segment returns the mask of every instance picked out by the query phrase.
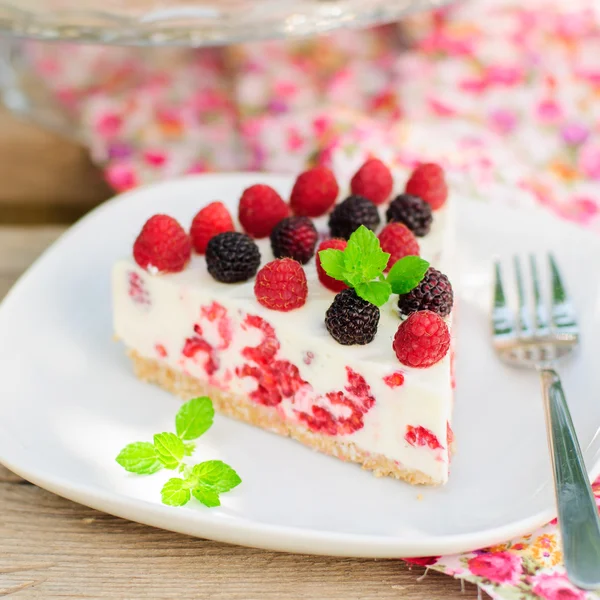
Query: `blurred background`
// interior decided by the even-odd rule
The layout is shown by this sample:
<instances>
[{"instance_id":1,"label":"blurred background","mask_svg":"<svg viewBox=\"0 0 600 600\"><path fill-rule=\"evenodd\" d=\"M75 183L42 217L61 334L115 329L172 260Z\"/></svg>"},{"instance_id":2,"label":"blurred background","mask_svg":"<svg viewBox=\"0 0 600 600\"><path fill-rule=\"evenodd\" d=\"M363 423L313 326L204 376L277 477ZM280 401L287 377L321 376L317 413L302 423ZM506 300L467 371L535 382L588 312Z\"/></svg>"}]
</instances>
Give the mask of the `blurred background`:
<instances>
[{"instance_id":1,"label":"blurred background","mask_svg":"<svg viewBox=\"0 0 600 600\"><path fill-rule=\"evenodd\" d=\"M3 0L0 4L0 88L4 108L0 114L1 221L6 222L44 220L70 222L112 194L158 179L208 171L259 170L294 173L317 161L348 172L369 154L376 154L393 166L409 167L426 158L441 163L463 192L487 200L542 205L582 224L598 227L597 183L600 178L600 91L598 6L594 0L535 0L522 5L513 0L469 0L451 3L433 0L188 0Z\"/></svg>"}]
</instances>

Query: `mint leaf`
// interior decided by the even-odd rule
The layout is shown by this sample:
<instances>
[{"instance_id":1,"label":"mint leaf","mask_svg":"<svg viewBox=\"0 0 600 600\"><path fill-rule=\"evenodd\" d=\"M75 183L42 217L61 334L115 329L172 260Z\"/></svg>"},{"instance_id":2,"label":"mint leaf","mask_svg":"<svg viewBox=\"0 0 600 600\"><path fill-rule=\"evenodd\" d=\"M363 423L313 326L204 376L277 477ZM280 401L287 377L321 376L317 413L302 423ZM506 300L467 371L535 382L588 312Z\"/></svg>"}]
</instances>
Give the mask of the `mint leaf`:
<instances>
[{"instance_id":1,"label":"mint leaf","mask_svg":"<svg viewBox=\"0 0 600 600\"><path fill-rule=\"evenodd\" d=\"M386 267L390 255L381 250L379 239L372 231L362 224L350 237L346 248L343 252L346 277L355 287L358 283L366 283L377 277Z\"/></svg>"},{"instance_id":2,"label":"mint leaf","mask_svg":"<svg viewBox=\"0 0 600 600\"><path fill-rule=\"evenodd\" d=\"M193 489L192 488L192 493L195 498L203 504L208 507L216 507L221 505L218 492L210 488L202 486L199 486Z\"/></svg>"},{"instance_id":3,"label":"mint leaf","mask_svg":"<svg viewBox=\"0 0 600 600\"><path fill-rule=\"evenodd\" d=\"M172 478L166 482L161 491L162 502L167 505L174 506L184 506L190 499L190 491L183 479L179 478Z\"/></svg>"},{"instance_id":4,"label":"mint leaf","mask_svg":"<svg viewBox=\"0 0 600 600\"><path fill-rule=\"evenodd\" d=\"M154 445L156 452L158 458L165 468L170 469L176 469L179 465L185 454L185 449L183 441L176 435L173 433L165 432L154 435Z\"/></svg>"},{"instance_id":5,"label":"mint leaf","mask_svg":"<svg viewBox=\"0 0 600 600\"><path fill-rule=\"evenodd\" d=\"M319 256L322 268L331 277L337 280L344 281L345 266L344 251L333 249L327 249L319 252Z\"/></svg>"},{"instance_id":6,"label":"mint leaf","mask_svg":"<svg viewBox=\"0 0 600 600\"><path fill-rule=\"evenodd\" d=\"M232 489L241 483L241 479L232 467L219 460L211 460L200 463L194 466L190 475L189 480L194 482L195 485L201 485L210 488L219 493L226 492Z\"/></svg>"},{"instance_id":7,"label":"mint leaf","mask_svg":"<svg viewBox=\"0 0 600 600\"><path fill-rule=\"evenodd\" d=\"M391 295L392 289L390 284L386 281L383 282L379 281L373 281L371 282L358 284L355 288L357 295L367 301L379 307L386 303Z\"/></svg>"},{"instance_id":8,"label":"mint leaf","mask_svg":"<svg viewBox=\"0 0 600 600\"><path fill-rule=\"evenodd\" d=\"M354 288L360 297L379 306L385 303L391 294L391 289L383 276L383 272L387 265L390 255L382 250L377 235L362 224L350 237L345 250L324 250L319 253L321 264L328 275ZM372 281L378 278L383 279L380 283Z\"/></svg>"},{"instance_id":9,"label":"mint leaf","mask_svg":"<svg viewBox=\"0 0 600 600\"><path fill-rule=\"evenodd\" d=\"M157 455L154 445L149 442L136 442L128 445L123 448L116 458L117 463L123 467L128 472L139 474L152 474L157 472L162 469L162 465Z\"/></svg>"},{"instance_id":10,"label":"mint leaf","mask_svg":"<svg viewBox=\"0 0 600 600\"><path fill-rule=\"evenodd\" d=\"M184 443L184 455L187 456L192 456L192 455L196 448L196 444L192 442L187 442L189 443Z\"/></svg>"},{"instance_id":11,"label":"mint leaf","mask_svg":"<svg viewBox=\"0 0 600 600\"><path fill-rule=\"evenodd\" d=\"M420 283L429 267L429 263L423 259L417 256L406 256L395 263L390 270L386 279L391 284L393 294L406 294L416 287Z\"/></svg>"},{"instance_id":12,"label":"mint leaf","mask_svg":"<svg viewBox=\"0 0 600 600\"><path fill-rule=\"evenodd\" d=\"M192 399L181 406L176 416L176 429L178 436L184 440L193 440L199 437L204 433L212 426L214 415L214 408L210 398L205 396Z\"/></svg>"}]
</instances>

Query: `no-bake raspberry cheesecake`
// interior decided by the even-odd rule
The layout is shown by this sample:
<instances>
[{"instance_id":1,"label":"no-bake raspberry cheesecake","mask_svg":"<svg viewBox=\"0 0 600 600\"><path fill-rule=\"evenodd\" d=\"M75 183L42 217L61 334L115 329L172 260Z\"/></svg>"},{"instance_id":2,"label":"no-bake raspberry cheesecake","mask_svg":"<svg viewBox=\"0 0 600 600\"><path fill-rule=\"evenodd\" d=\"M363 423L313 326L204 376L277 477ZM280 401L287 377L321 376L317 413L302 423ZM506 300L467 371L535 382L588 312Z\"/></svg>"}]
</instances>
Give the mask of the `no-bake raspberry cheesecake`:
<instances>
[{"instance_id":1,"label":"no-bake raspberry cheesecake","mask_svg":"<svg viewBox=\"0 0 600 600\"><path fill-rule=\"evenodd\" d=\"M135 242L132 259L119 260L113 270L114 330L129 350L137 376L184 398L208 394L219 412L294 439L339 459L357 462L379 475L393 476L415 484L442 484L447 481L453 440L451 425L453 398L451 355L452 286L445 273L452 260L452 227L444 173L437 165L423 164L412 173L403 192L390 201L395 183L386 165L373 158L363 165L349 183L351 195L338 202L339 186L332 172L320 166L298 176L287 204L269 185L253 185L241 194L237 226L224 205L216 201L199 211L187 231L168 215L154 215L144 225Z\"/></svg>"}]
</instances>

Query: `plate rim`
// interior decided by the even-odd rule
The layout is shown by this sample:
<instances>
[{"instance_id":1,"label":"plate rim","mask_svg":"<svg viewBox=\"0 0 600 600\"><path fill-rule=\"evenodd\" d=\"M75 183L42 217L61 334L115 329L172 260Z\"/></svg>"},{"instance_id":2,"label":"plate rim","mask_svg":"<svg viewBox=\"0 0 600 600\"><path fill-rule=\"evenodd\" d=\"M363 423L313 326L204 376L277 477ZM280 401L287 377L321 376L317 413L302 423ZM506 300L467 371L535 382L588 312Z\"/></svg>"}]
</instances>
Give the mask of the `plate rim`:
<instances>
[{"instance_id":1,"label":"plate rim","mask_svg":"<svg viewBox=\"0 0 600 600\"><path fill-rule=\"evenodd\" d=\"M50 492L93 509L135 522L167 530L222 542L274 551L328 556L374 558L404 558L450 554L471 551L505 541L532 531L552 520L557 514L554 506L522 519L489 529L410 542L408 547L401 537L389 537L317 530L252 521L240 516L231 521L213 518L210 514L199 511L186 511L135 498L94 485L78 483L66 478L41 473L0 456L0 463L21 477ZM47 256L56 251L58 247L103 211L109 210L122 200L142 202L147 190L186 184L191 181L221 180L225 177L238 179L242 183L257 179L268 180L273 184L290 185L294 176L287 174L252 172L224 172L218 173L194 174L141 186L116 195L94 208L61 234L27 269L13 285L0 304L0 327L13 300L20 292L21 287L43 267ZM537 206L518 208L464 198L461 202L521 214L527 213L532 218L549 220L561 227L571 228L599 244L597 235L576 223L560 218L547 209ZM592 482L600 473L600 458L587 470ZM141 505L143 518L139 518Z\"/></svg>"}]
</instances>

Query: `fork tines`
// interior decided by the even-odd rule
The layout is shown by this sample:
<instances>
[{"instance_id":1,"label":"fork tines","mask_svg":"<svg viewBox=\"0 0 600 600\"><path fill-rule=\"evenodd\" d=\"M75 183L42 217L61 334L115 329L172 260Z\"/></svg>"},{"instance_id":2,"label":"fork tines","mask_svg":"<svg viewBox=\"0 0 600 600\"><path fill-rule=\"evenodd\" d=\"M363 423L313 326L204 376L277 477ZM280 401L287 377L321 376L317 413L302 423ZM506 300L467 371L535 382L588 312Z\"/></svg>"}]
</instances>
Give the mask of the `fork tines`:
<instances>
[{"instance_id":1,"label":"fork tines","mask_svg":"<svg viewBox=\"0 0 600 600\"><path fill-rule=\"evenodd\" d=\"M516 285L517 307L516 314L511 310L507 302L502 279L502 272L500 262L496 260L495 271L494 300L492 318L494 338L496 342L517 337L522 340L533 339L576 339L579 332L572 303L569 299L554 257L550 254L547 255L550 294L548 303L545 302L535 255L529 255L529 276L530 286L526 285L525 269L520 258L515 255L513 263ZM531 296L528 292L528 286L531 291Z\"/></svg>"}]
</instances>

